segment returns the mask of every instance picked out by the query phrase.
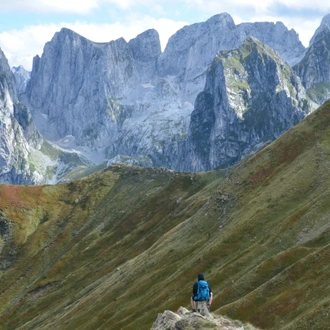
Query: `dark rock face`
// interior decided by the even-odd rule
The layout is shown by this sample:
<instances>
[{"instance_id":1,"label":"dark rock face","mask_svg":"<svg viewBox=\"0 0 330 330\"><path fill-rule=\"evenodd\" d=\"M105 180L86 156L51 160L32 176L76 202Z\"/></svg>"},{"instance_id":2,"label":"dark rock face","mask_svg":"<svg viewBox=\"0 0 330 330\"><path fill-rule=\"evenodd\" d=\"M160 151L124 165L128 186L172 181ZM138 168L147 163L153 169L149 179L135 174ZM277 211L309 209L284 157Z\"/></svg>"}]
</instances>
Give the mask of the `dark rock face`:
<instances>
[{"instance_id":1,"label":"dark rock face","mask_svg":"<svg viewBox=\"0 0 330 330\"><path fill-rule=\"evenodd\" d=\"M304 58L298 64L294 66L294 70L301 79L304 86L308 91L308 94L313 101L318 105L320 105L326 101L330 96L330 25L321 26L314 36Z\"/></svg>"},{"instance_id":2,"label":"dark rock face","mask_svg":"<svg viewBox=\"0 0 330 330\"><path fill-rule=\"evenodd\" d=\"M188 142L191 152L190 164L185 164L196 170L209 170L213 168L222 168L230 166L255 149L268 142L272 141L307 115L310 111L303 86L290 67L268 47L253 38L248 38L244 44L237 50L220 52L208 72L205 89L196 99L195 108L192 114L189 131Z\"/></svg>"},{"instance_id":3,"label":"dark rock face","mask_svg":"<svg viewBox=\"0 0 330 330\"><path fill-rule=\"evenodd\" d=\"M6 57L0 49L0 141L0 183L27 184L31 184L37 182L38 173L34 172L29 160L30 148L38 148L42 142L42 138L35 126L30 112L28 108L18 100L18 96L16 84L14 76L9 66Z\"/></svg>"}]
</instances>

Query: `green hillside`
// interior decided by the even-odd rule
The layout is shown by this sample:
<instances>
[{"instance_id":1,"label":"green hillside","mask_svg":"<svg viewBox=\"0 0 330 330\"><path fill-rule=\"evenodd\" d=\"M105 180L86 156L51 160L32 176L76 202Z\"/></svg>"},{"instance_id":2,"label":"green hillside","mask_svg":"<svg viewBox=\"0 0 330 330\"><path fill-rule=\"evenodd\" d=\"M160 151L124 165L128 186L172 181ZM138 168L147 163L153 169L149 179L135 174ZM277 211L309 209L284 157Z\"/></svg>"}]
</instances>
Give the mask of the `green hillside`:
<instances>
[{"instance_id":1,"label":"green hillside","mask_svg":"<svg viewBox=\"0 0 330 330\"><path fill-rule=\"evenodd\" d=\"M330 257L330 102L326 104L276 141L230 170L195 174L180 173L159 169L116 166L70 183L51 186L0 186L0 272L0 329L149 329L159 313L167 309L175 311L180 306L189 307L191 288L198 272L202 271L211 285L215 296L212 312L253 324L263 329L326 329L330 327L330 297L329 293Z\"/></svg>"}]
</instances>

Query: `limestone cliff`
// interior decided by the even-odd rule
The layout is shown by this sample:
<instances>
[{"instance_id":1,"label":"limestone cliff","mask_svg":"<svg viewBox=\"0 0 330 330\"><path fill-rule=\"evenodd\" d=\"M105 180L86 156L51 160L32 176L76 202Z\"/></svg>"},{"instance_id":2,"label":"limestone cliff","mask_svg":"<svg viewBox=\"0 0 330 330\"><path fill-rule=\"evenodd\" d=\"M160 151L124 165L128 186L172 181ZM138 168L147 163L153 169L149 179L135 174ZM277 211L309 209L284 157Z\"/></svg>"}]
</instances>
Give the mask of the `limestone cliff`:
<instances>
[{"instance_id":1,"label":"limestone cliff","mask_svg":"<svg viewBox=\"0 0 330 330\"><path fill-rule=\"evenodd\" d=\"M128 42L123 39L102 43L95 43L68 29L63 29L54 35L53 39L45 45L43 55L34 59L33 70L23 99L32 111L38 128L46 138L66 148L78 150L89 157L95 163L114 158L119 154L135 158L148 157L154 166L164 166L172 169L199 170L205 166L193 166L187 163L187 139L191 118L197 119L195 115L191 117L196 97L205 87L207 71L219 50L228 49L235 49L241 46L247 36L253 36L272 47L288 62L295 63L303 54L305 50L294 30L289 31L282 23L247 23L236 25L228 13L214 16L205 22L184 27L171 37L165 50L162 54L158 34L155 30L148 30ZM277 136L279 132L269 132L269 135Z\"/></svg>"},{"instance_id":2,"label":"limestone cliff","mask_svg":"<svg viewBox=\"0 0 330 330\"><path fill-rule=\"evenodd\" d=\"M24 89L24 84L27 72L22 68L13 68L14 74L9 67L8 61L0 49L0 183L21 184L37 184L49 182L55 183L62 179L67 173L77 166L86 165L88 162L80 155L72 151L66 152L45 140L37 129L32 115L29 109L19 98L19 91Z\"/></svg>"},{"instance_id":3,"label":"limestone cliff","mask_svg":"<svg viewBox=\"0 0 330 330\"><path fill-rule=\"evenodd\" d=\"M252 151L275 139L288 129L297 123L311 111L307 101L305 91L299 80L287 63L283 62L279 56L270 48L254 38L248 38L239 49L220 52L208 71L206 85L204 91L198 95L192 115L188 137L188 148L186 159L190 159L190 164L186 164L187 169L191 167L198 171L230 166Z\"/></svg>"}]
</instances>

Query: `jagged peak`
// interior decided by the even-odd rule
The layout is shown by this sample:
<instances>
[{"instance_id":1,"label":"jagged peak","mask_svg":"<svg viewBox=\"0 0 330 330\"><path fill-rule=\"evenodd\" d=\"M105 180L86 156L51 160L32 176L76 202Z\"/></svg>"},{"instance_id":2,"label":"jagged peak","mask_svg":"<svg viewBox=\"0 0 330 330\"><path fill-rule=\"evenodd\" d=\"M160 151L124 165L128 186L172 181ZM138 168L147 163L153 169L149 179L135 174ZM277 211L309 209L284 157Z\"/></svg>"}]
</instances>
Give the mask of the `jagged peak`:
<instances>
[{"instance_id":1,"label":"jagged peak","mask_svg":"<svg viewBox=\"0 0 330 330\"><path fill-rule=\"evenodd\" d=\"M157 58L161 53L161 48L159 34L155 29L150 29L143 32L132 39L128 43L133 53L134 58L138 60L147 61L153 58Z\"/></svg>"},{"instance_id":2,"label":"jagged peak","mask_svg":"<svg viewBox=\"0 0 330 330\"><path fill-rule=\"evenodd\" d=\"M310 41L309 46L310 46L314 43L317 36L319 34L325 30L330 28L330 14L326 14L328 15L324 16L319 27L316 30L313 36Z\"/></svg>"},{"instance_id":3,"label":"jagged peak","mask_svg":"<svg viewBox=\"0 0 330 330\"><path fill-rule=\"evenodd\" d=\"M226 51L227 52L236 52L237 50L242 52L246 52L250 53L254 50L258 51L260 53L265 53L269 55L279 57L273 49L255 37L250 36L246 38L242 45L237 49ZM218 54L221 55L222 51Z\"/></svg>"},{"instance_id":4,"label":"jagged peak","mask_svg":"<svg viewBox=\"0 0 330 330\"><path fill-rule=\"evenodd\" d=\"M145 37L143 38L148 37L158 37L159 39L159 34L157 30L155 29L149 29L147 30L146 30L139 34L134 38L133 37L130 41L138 38Z\"/></svg>"},{"instance_id":5,"label":"jagged peak","mask_svg":"<svg viewBox=\"0 0 330 330\"><path fill-rule=\"evenodd\" d=\"M225 12L213 16L206 21L205 23L210 24L220 24L224 25L229 28L232 29L236 27L235 23L231 15L226 12Z\"/></svg>"},{"instance_id":6,"label":"jagged peak","mask_svg":"<svg viewBox=\"0 0 330 330\"><path fill-rule=\"evenodd\" d=\"M21 70L25 70L23 66L21 65L17 66L13 66L12 69L12 70L17 72Z\"/></svg>"},{"instance_id":7,"label":"jagged peak","mask_svg":"<svg viewBox=\"0 0 330 330\"><path fill-rule=\"evenodd\" d=\"M320 32L316 34L314 38L313 43L312 42L311 46L316 43L328 36L330 35L330 24L328 25L324 25L322 29L322 30L318 31ZM330 19L330 16L329 17Z\"/></svg>"},{"instance_id":8,"label":"jagged peak","mask_svg":"<svg viewBox=\"0 0 330 330\"><path fill-rule=\"evenodd\" d=\"M196 23L189 25L187 25L180 29L174 34L169 38L169 41L166 47L167 48L171 43L176 44L178 40L184 39L187 35L193 40L197 40L201 33L208 33L210 29L203 30L204 27L208 27L219 26L219 25L223 28L234 29L236 25L235 24L233 18L227 13L222 13L215 15L203 22Z\"/></svg>"},{"instance_id":9,"label":"jagged peak","mask_svg":"<svg viewBox=\"0 0 330 330\"><path fill-rule=\"evenodd\" d=\"M56 32L51 40L45 44L45 47L55 42L56 43L61 42L59 43L63 44L64 40L70 40L70 42L72 42L76 40L81 40L79 41L84 42L91 43L92 41L84 37L78 33L68 28L63 27L60 31Z\"/></svg>"},{"instance_id":10,"label":"jagged peak","mask_svg":"<svg viewBox=\"0 0 330 330\"><path fill-rule=\"evenodd\" d=\"M252 36L248 37L247 37L242 45L243 47L248 45L252 45L256 47L258 47L263 50L274 52L270 47L261 41L257 38Z\"/></svg>"},{"instance_id":11,"label":"jagged peak","mask_svg":"<svg viewBox=\"0 0 330 330\"><path fill-rule=\"evenodd\" d=\"M326 14L328 15L324 16L321 22L321 25L324 25L330 27L330 14Z\"/></svg>"},{"instance_id":12,"label":"jagged peak","mask_svg":"<svg viewBox=\"0 0 330 330\"><path fill-rule=\"evenodd\" d=\"M58 32L54 34L56 35L57 34L63 35L67 35L80 37L85 38L76 32L68 28L64 27Z\"/></svg>"}]
</instances>

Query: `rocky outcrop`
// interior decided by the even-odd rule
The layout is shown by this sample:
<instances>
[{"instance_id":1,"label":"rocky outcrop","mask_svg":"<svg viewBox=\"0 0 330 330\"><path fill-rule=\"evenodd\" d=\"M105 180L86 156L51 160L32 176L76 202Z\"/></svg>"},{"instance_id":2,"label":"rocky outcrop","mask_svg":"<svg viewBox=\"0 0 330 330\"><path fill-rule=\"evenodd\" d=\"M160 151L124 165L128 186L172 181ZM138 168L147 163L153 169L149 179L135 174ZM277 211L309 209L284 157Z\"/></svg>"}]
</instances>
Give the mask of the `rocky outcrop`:
<instances>
[{"instance_id":1,"label":"rocky outcrop","mask_svg":"<svg viewBox=\"0 0 330 330\"><path fill-rule=\"evenodd\" d=\"M159 314L151 329L152 330L186 330L193 329L197 330L208 329L231 330L241 330L245 329L244 325L238 321L233 321L223 317L213 317L212 315L209 317L204 316L196 312L192 313L187 310L186 308L180 307L177 312L177 313L167 310L163 313ZM250 324L249 329L254 329Z\"/></svg>"},{"instance_id":2,"label":"rocky outcrop","mask_svg":"<svg viewBox=\"0 0 330 330\"><path fill-rule=\"evenodd\" d=\"M209 67L218 51L223 50L238 49L247 37L254 37L266 44L279 53L283 60L292 65L296 63L303 57L305 49L294 30L288 30L282 22L272 23L268 22L256 23L243 23L236 26L230 14L225 13L213 16L205 22L193 24L183 28L176 33L170 38L163 54L159 57L158 64L158 68L160 76L170 75L177 76L179 84L182 90L185 100L193 103L197 95L204 87L207 68Z\"/></svg>"},{"instance_id":3,"label":"rocky outcrop","mask_svg":"<svg viewBox=\"0 0 330 330\"><path fill-rule=\"evenodd\" d=\"M235 33L235 37L238 41L238 46L242 44L247 37L253 37L266 44L267 45L280 55L283 61L287 62L291 66L299 62L303 57L305 52L305 48L302 44L296 31L292 29L288 30L286 26L281 22L271 23L273 22L257 22L253 23L242 23L237 26Z\"/></svg>"},{"instance_id":4,"label":"rocky outcrop","mask_svg":"<svg viewBox=\"0 0 330 330\"><path fill-rule=\"evenodd\" d=\"M248 38L240 48L236 50L220 52L209 69L205 88L203 92L198 95L193 113L192 112L188 138L188 149L186 157L190 162L185 169L192 169L197 171L228 167L264 144L275 139L288 129L297 123L311 111L306 98L305 90L292 70L272 49L253 38Z\"/></svg>"},{"instance_id":5,"label":"rocky outcrop","mask_svg":"<svg viewBox=\"0 0 330 330\"><path fill-rule=\"evenodd\" d=\"M159 37L158 32L152 29L144 32L139 35L135 38L129 41L129 46L132 52L133 58L135 59L141 82L144 83L150 83L151 79L155 77L157 70L157 59L161 53L161 49Z\"/></svg>"},{"instance_id":6,"label":"rocky outcrop","mask_svg":"<svg viewBox=\"0 0 330 330\"><path fill-rule=\"evenodd\" d=\"M142 157L144 156L138 157L133 157L122 155L117 155L116 157L109 159L107 163L107 167L108 167L114 164L122 164L138 166L143 167L152 167L153 165L152 160L147 157Z\"/></svg>"}]
</instances>

